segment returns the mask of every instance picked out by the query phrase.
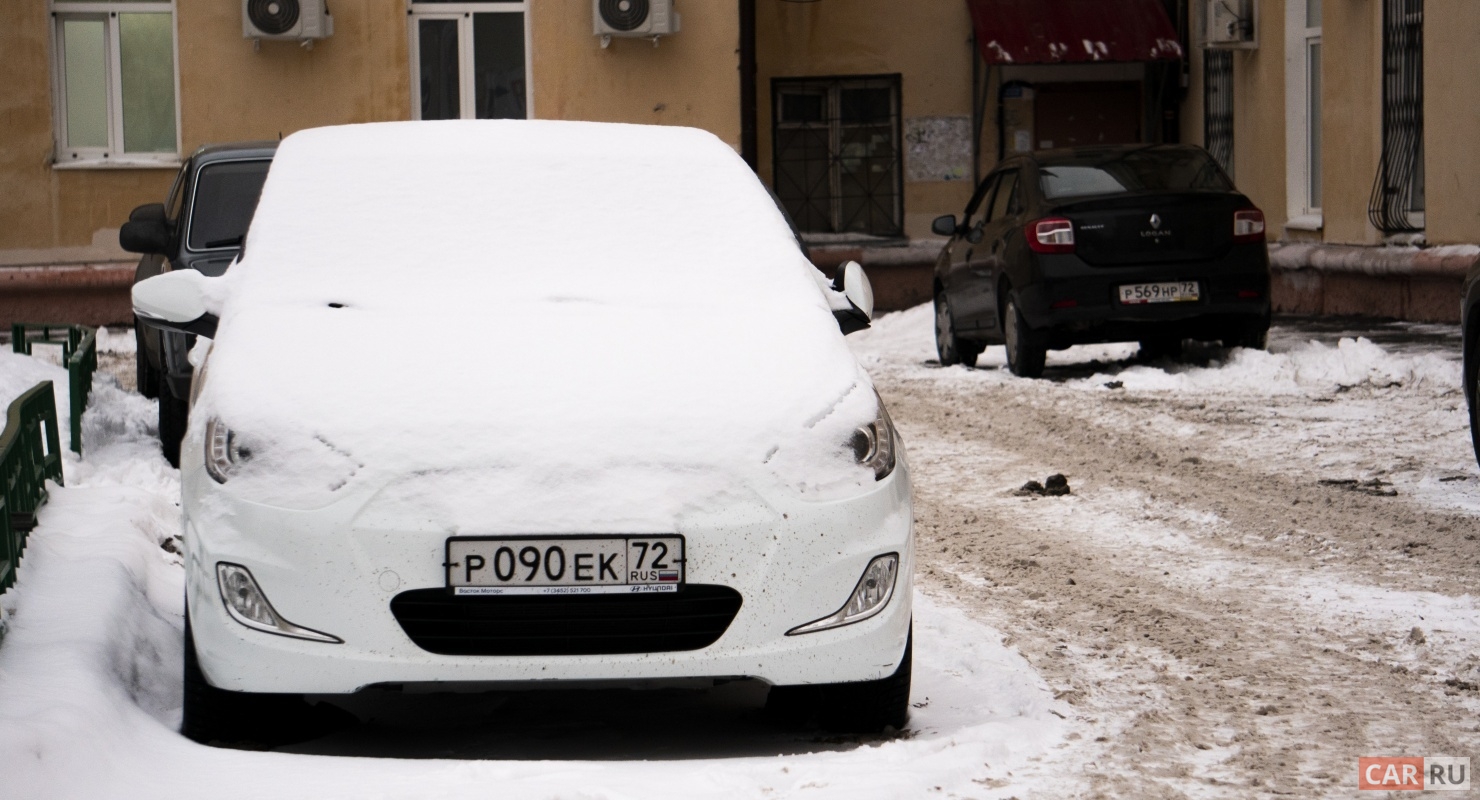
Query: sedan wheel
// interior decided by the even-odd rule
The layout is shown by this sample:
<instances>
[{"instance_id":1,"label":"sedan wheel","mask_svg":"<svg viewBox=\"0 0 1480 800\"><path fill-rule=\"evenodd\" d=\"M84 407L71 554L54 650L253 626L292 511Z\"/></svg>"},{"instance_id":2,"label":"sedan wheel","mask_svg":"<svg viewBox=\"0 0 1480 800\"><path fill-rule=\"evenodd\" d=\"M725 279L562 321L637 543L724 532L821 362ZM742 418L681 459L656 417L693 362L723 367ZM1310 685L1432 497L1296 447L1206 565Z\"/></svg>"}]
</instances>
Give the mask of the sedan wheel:
<instances>
[{"instance_id":1,"label":"sedan wheel","mask_svg":"<svg viewBox=\"0 0 1480 800\"><path fill-rule=\"evenodd\" d=\"M1003 313L1003 321L1009 370L1015 375L1028 378L1035 378L1041 376L1045 365L1047 349L1041 333L1031 330L1023 318L1014 298L1009 298Z\"/></svg>"},{"instance_id":2,"label":"sedan wheel","mask_svg":"<svg viewBox=\"0 0 1480 800\"><path fill-rule=\"evenodd\" d=\"M937 353L941 366L951 366L959 363L968 366L974 366L983 349L980 343L958 338L955 333L954 319L944 294L937 294L935 298L935 333Z\"/></svg>"},{"instance_id":3,"label":"sedan wheel","mask_svg":"<svg viewBox=\"0 0 1480 800\"><path fill-rule=\"evenodd\" d=\"M1470 380L1471 389L1470 398L1470 424L1472 436L1472 443L1478 464L1480 461L1480 333L1471 342L1472 351L1471 356L1467 361L1476 365Z\"/></svg>"}]
</instances>

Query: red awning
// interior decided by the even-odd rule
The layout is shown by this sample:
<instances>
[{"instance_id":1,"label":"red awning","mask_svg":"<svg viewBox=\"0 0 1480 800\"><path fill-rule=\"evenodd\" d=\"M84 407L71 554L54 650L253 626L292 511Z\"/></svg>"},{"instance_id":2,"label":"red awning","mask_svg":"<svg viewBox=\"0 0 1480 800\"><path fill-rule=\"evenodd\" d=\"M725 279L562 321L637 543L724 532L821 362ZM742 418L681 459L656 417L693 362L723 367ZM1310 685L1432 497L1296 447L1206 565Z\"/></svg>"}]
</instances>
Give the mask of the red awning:
<instances>
[{"instance_id":1,"label":"red awning","mask_svg":"<svg viewBox=\"0 0 1480 800\"><path fill-rule=\"evenodd\" d=\"M1184 54L1162 0L966 0L972 17L979 49L988 65L1100 62L1131 62L1177 60Z\"/></svg>"}]
</instances>

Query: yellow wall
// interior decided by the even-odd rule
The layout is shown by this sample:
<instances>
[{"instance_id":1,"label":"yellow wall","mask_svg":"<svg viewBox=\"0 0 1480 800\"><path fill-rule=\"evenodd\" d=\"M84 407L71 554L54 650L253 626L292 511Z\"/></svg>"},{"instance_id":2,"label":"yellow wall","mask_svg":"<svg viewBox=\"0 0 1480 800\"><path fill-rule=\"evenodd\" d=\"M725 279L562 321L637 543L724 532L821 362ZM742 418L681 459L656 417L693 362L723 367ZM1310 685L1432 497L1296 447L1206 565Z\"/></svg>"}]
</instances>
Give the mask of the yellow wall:
<instances>
[{"instance_id":1,"label":"yellow wall","mask_svg":"<svg viewBox=\"0 0 1480 800\"><path fill-rule=\"evenodd\" d=\"M259 52L242 36L240 4L213 0L177 0L176 21L178 37L182 155L205 143L277 137L302 128L328 124L409 118L406 13L402 4L380 0L334 0L334 34L308 50L293 42L262 42ZM53 169L51 42L50 23L43 0L0 4L0 34L5 60L0 77L0 129L5 130L0 163L0 251L69 248L59 259L129 258L118 250L113 233L135 205L163 200L176 171L174 167L139 169Z\"/></svg>"},{"instance_id":2,"label":"yellow wall","mask_svg":"<svg viewBox=\"0 0 1480 800\"><path fill-rule=\"evenodd\" d=\"M1322 34L1323 124L1322 141L1322 190L1323 240L1327 243L1356 244L1380 244L1381 236L1368 220L1367 207L1381 152L1381 27L1382 3L1331 2L1323 5Z\"/></svg>"},{"instance_id":3,"label":"yellow wall","mask_svg":"<svg viewBox=\"0 0 1480 800\"><path fill-rule=\"evenodd\" d=\"M680 125L704 128L738 149L740 145L739 78L738 69L739 13L735 3L712 0L681 0L674 5L682 20L679 34L662 38L656 48L650 40L614 38L605 50L592 32L591 0L534 0L531 10L534 102L534 116L541 118Z\"/></svg>"},{"instance_id":4,"label":"yellow wall","mask_svg":"<svg viewBox=\"0 0 1480 800\"><path fill-rule=\"evenodd\" d=\"M251 41L243 38L241 4L218 0L177 0L183 145L185 154L204 143L254 139L273 139L304 128L335 124L410 119L407 16L403 4L384 0L334 0L328 5L334 20L333 36L316 41L311 50L291 41L263 41L256 52Z\"/></svg>"},{"instance_id":5,"label":"yellow wall","mask_svg":"<svg viewBox=\"0 0 1480 800\"><path fill-rule=\"evenodd\" d=\"M900 73L903 118L971 116L971 21L965 2L902 3L897 0L853 0L805 3L762 1L756 3L758 141L760 174L767 183L772 181L771 104L771 78L778 77L838 76ZM947 181L904 181L905 232L912 237L930 236L930 221L939 214L960 213L971 193L973 181L968 179ZM995 144L987 151L988 165L995 156Z\"/></svg>"},{"instance_id":6,"label":"yellow wall","mask_svg":"<svg viewBox=\"0 0 1480 800\"><path fill-rule=\"evenodd\" d=\"M1280 238L1287 213L1286 182L1284 23L1282 4L1265 3L1259 19L1259 50L1233 50L1234 90L1234 180L1239 189L1265 212L1267 224L1266 231L1271 240ZM1199 71L1195 76L1200 82L1201 75ZM1196 90L1201 93L1201 83Z\"/></svg>"},{"instance_id":7,"label":"yellow wall","mask_svg":"<svg viewBox=\"0 0 1480 800\"><path fill-rule=\"evenodd\" d=\"M1433 244L1480 243L1480 154L1475 146L1480 133L1480 52L1475 48L1474 35L1480 31L1480 4L1470 0L1430 0L1425 5L1425 59L1426 237Z\"/></svg>"}]
</instances>

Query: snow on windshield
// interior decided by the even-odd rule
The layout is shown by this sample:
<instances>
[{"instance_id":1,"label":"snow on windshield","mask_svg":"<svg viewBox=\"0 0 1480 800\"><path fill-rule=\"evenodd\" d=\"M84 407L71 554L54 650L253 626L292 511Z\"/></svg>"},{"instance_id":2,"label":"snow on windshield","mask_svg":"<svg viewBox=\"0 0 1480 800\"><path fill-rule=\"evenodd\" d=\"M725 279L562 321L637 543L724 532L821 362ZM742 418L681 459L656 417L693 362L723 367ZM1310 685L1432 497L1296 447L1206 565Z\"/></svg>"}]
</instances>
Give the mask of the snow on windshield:
<instances>
[{"instance_id":1,"label":"snow on windshield","mask_svg":"<svg viewBox=\"0 0 1480 800\"><path fill-rule=\"evenodd\" d=\"M448 121L343 126L298 132L281 142L239 262L231 271L217 339L193 425L219 415L254 455L230 488L268 502L306 508L334 501L345 489L407 481L396 505L476 484L489 508L522 509L552 525L567 524L550 506L579 484L598 506L592 513L628 524L670 525L678 510L757 469L801 489L866 482L843 445L854 428L872 419L875 397L842 338L809 264L765 188L732 149L707 132L683 128L539 121ZM482 509L445 510L445 525L483 515Z\"/></svg>"}]
</instances>

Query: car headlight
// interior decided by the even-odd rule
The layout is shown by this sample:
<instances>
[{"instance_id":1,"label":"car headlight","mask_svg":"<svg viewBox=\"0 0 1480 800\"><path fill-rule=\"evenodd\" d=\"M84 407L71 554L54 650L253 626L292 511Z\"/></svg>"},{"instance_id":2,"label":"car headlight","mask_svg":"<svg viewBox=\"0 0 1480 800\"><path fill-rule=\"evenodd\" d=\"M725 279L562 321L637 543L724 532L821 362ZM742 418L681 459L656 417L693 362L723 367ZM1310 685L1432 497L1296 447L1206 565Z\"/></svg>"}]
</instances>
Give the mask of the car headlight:
<instances>
[{"instance_id":1,"label":"car headlight","mask_svg":"<svg viewBox=\"0 0 1480 800\"><path fill-rule=\"evenodd\" d=\"M887 477L894 469L896 462L896 434L889 416L881 398L877 402L877 415L874 421L857 429L849 440L857 463L873 468L876 481Z\"/></svg>"},{"instance_id":2,"label":"car headlight","mask_svg":"<svg viewBox=\"0 0 1480 800\"><path fill-rule=\"evenodd\" d=\"M208 473L216 482L224 484L236 468L251 457L250 450L241 446L236 435L216 417L207 421L205 432L205 466Z\"/></svg>"}]
</instances>

